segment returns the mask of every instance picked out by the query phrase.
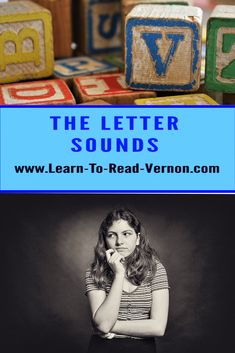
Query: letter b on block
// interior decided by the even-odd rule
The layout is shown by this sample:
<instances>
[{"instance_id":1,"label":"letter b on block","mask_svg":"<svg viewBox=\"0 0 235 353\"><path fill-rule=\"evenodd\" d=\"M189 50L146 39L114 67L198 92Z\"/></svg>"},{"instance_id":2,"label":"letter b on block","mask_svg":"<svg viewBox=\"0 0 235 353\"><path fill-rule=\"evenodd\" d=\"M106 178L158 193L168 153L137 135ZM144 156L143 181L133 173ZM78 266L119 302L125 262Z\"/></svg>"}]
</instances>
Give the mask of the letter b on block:
<instances>
[{"instance_id":1,"label":"letter b on block","mask_svg":"<svg viewBox=\"0 0 235 353\"><path fill-rule=\"evenodd\" d=\"M150 5L137 5L128 15L126 21L126 80L128 85L132 88L139 89L177 91L192 91L197 90L200 84L201 46L201 23L202 13L199 8L188 6L172 6Z\"/></svg>"},{"instance_id":2,"label":"letter b on block","mask_svg":"<svg viewBox=\"0 0 235 353\"><path fill-rule=\"evenodd\" d=\"M30 1L15 1L7 3L0 3L0 83L6 83L45 77L49 76L53 73L54 59L52 40L52 33L51 16L49 11Z\"/></svg>"}]
</instances>

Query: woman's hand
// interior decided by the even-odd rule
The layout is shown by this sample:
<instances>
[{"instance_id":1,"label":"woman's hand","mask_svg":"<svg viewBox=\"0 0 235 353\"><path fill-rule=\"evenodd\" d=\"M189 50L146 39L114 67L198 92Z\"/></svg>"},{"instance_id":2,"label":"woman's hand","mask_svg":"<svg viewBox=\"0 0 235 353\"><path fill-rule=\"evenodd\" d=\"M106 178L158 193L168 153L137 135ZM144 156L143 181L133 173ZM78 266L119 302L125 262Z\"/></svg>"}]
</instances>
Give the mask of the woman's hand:
<instances>
[{"instance_id":1,"label":"woman's hand","mask_svg":"<svg viewBox=\"0 0 235 353\"><path fill-rule=\"evenodd\" d=\"M104 334L103 333L99 334L100 337L106 339L113 339L115 336L115 334L111 332Z\"/></svg>"},{"instance_id":2,"label":"woman's hand","mask_svg":"<svg viewBox=\"0 0 235 353\"><path fill-rule=\"evenodd\" d=\"M113 249L110 249L106 251L106 258L109 265L114 273L115 274L119 274L124 275L125 273L125 268L122 263L123 258L118 252Z\"/></svg>"},{"instance_id":3,"label":"woman's hand","mask_svg":"<svg viewBox=\"0 0 235 353\"><path fill-rule=\"evenodd\" d=\"M111 330L117 320L121 300L123 284L125 272L125 266L121 263L122 257L118 252L112 249L108 249L106 253L107 262L114 273L114 278L112 283L111 288L108 294L103 290L92 290L88 292L88 296L92 313L93 323L100 333L104 334L104 337L109 339L113 337L113 333L111 333Z\"/></svg>"}]
</instances>

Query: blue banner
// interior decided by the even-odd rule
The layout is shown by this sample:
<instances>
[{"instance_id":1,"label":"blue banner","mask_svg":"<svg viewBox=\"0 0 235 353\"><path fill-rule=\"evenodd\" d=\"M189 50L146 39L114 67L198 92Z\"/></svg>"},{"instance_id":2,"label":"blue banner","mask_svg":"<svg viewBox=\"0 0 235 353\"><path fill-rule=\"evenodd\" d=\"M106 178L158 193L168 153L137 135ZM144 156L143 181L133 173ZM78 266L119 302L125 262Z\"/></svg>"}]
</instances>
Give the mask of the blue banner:
<instances>
[{"instance_id":1,"label":"blue banner","mask_svg":"<svg viewBox=\"0 0 235 353\"><path fill-rule=\"evenodd\" d=\"M158 107L124 106L56 106L10 107L5 106L0 108L1 120L1 191L59 191L100 192L155 192L168 191L172 192L183 191L235 191L234 158L234 136L235 108L220 106L181 107L177 106Z\"/></svg>"}]
</instances>

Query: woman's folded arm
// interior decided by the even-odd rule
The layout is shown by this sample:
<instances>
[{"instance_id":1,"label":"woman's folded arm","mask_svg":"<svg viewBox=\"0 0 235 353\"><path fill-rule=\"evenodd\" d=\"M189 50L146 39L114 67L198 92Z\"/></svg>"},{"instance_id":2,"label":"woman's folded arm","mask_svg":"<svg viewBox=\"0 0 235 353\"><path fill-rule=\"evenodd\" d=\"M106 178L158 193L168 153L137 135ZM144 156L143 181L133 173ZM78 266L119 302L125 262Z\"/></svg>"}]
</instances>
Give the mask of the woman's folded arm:
<instances>
[{"instance_id":1,"label":"woman's folded arm","mask_svg":"<svg viewBox=\"0 0 235 353\"><path fill-rule=\"evenodd\" d=\"M103 333L107 333L111 330L117 319L120 305L122 290L124 275L120 274L116 274L113 281L109 294L108 293L107 297L105 291L99 290L95 290L88 292L88 296L92 313L93 323L98 330Z\"/></svg>"},{"instance_id":2,"label":"woman's folded arm","mask_svg":"<svg viewBox=\"0 0 235 353\"><path fill-rule=\"evenodd\" d=\"M146 337L159 336L163 336L164 334L167 322L169 305L169 289L163 289L157 290L152 292L152 301L151 314L150 319L144 320L133 320L123 321L117 320L111 331L116 334L131 336Z\"/></svg>"}]
</instances>

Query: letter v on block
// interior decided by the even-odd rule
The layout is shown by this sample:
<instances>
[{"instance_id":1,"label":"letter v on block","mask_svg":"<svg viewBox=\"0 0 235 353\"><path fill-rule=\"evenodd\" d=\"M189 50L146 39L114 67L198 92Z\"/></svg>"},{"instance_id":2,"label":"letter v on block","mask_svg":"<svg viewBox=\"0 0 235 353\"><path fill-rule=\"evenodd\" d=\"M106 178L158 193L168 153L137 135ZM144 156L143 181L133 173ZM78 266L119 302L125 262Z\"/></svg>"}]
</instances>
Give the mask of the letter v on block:
<instances>
[{"instance_id":1,"label":"letter v on block","mask_svg":"<svg viewBox=\"0 0 235 353\"><path fill-rule=\"evenodd\" d=\"M162 76L166 74L168 67L172 61L179 44L179 42L184 40L184 35L182 34L174 33L170 33L165 36L172 41L170 48L166 57L165 61L163 61L159 51L158 41L163 40L165 40L161 38L163 37L161 33L142 33L142 37L145 41L155 65L156 74L159 76Z\"/></svg>"},{"instance_id":2,"label":"letter v on block","mask_svg":"<svg viewBox=\"0 0 235 353\"><path fill-rule=\"evenodd\" d=\"M190 92L198 89L200 85L201 45L201 32L202 12L200 8L189 6L170 6L147 4L135 6L128 14L126 18L125 37L125 75L127 84L130 88L143 90L170 91L186 91Z\"/></svg>"}]
</instances>

